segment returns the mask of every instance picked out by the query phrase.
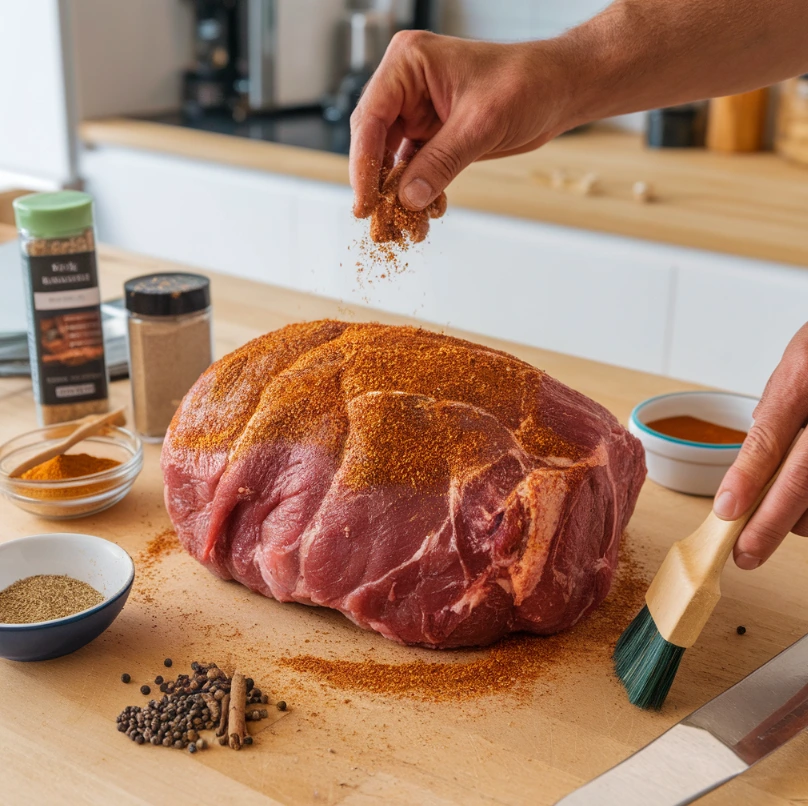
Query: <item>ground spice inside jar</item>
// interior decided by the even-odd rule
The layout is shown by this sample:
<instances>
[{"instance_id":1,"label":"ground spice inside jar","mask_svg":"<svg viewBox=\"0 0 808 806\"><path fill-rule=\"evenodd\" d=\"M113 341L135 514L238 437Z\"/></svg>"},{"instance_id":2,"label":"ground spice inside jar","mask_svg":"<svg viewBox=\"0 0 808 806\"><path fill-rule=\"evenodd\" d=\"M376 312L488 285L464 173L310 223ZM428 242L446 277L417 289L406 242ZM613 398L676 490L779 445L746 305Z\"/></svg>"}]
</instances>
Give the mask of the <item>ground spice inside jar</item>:
<instances>
[{"instance_id":1,"label":"ground spice inside jar","mask_svg":"<svg viewBox=\"0 0 808 806\"><path fill-rule=\"evenodd\" d=\"M86 415L106 412L108 408L108 386L99 293L91 196L77 191L66 190L52 193L35 193L16 198L13 205L19 232L29 300L29 343L31 347L31 371L40 422L45 425L77 419Z\"/></svg>"},{"instance_id":2,"label":"ground spice inside jar","mask_svg":"<svg viewBox=\"0 0 808 806\"><path fill-rule=\"evenodd\" d=\"M67 617L97 605L104 601L104 596L87 583L65 575L36 575L19 580L0 592L0 623L13 624L21 624L34 623Z\"/></svg>"},{"instance_id":3,"label":"ground spice inside jar","mask_svg":"<svg viewBox=\"0 0 808 806\"><path fill-rule=\"evenodd\" d=\"M162 440L173 416L183 397L212 360L211 318L209 280L202 276L179 272L172 274L157 274L134 278L125 284L126 303L129 313L128 325L130 366L135 426L142 437L155 441Z\"/></svg>"}]
</instances>

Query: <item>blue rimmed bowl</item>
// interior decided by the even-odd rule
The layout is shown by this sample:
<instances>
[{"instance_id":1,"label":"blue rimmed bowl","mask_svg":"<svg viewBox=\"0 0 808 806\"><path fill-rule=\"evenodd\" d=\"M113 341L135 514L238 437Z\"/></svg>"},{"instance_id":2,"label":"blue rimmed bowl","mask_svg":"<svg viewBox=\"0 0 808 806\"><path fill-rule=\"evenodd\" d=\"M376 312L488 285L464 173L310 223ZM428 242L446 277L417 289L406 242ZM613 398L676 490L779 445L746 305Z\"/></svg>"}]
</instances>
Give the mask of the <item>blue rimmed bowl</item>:
<instances>
[{"instance_id":1,"label":"blue rimmed bowl","mask_svg":"<svg viewBox=\"0 0 808 806\"><path fill-rule=\"evenodd\" d=\"M724 475L739 453L742 444L717 444L688 441L668 436L649 428L648 423L659 419L680 416L691 416L730 428L748 432L753 422L753 412L758 402L757 398L726 392L695 391L668 394L648 399L636 406L630 416L629 431L640 439L645 449L648 477L659 484L677 491L695 495L712 496L717 492Z\"/></svg>"},{"instance_id":2,"label":"blue rimmed bowl","mask_svg":"<svg viewBox=\"0 0 808 806\"><path fill-rule=\"evenodd\" d=\"M114 543L92 535L64 533L49 533L20 538L0 544L0 592L20 579L36 575L66 575L87 583L104 595L104 601L96 606L63 618L28 624L0 623L0 657L20 661L46 660L68 654L90 643L111 625L126 603L134 580L134 564L128 553Z\"/></svg>"}]
</instances>

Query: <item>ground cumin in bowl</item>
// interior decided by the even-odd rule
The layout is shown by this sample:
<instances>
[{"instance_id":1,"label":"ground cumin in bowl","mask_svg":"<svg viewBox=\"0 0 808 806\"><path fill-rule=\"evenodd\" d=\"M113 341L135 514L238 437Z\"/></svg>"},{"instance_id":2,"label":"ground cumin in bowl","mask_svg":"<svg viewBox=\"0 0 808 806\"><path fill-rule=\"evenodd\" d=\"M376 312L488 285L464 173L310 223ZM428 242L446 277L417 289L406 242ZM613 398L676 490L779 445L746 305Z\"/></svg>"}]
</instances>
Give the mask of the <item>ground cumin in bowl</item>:
<instances>
[{"instance_id":1,"label":"ground cumin in bowl","mask_svg":"<svg viewBox=\"0 0 808 806\"><path fill-rule=\"evenodd\" d=\"M77 518L97 513L114 505L128 493L142 467L143 451L140 439L125 429L112 427L104 433L91 437L79 443L64 454L31 469L18 478L9 477L9 472L27 458L63 437L66 426L56 425L26 433L0 446L0 492L18 506L41 517L57 519Z\"/></svg>"},{"instance_id":2,"label":"ground cumin in bowl","mask_svg":"<svg viewBox=\"0 0 808 806\"><path fill-rule=\"evenodd\" d=\"M70 653L84 646L102 633L114 621L126 602L134 580L135 566L127 552L112 542L93 535L68 533L50 533L16 539L0 544L0 657L20 661L44 660Z\"/></svg>"}]
</instances>

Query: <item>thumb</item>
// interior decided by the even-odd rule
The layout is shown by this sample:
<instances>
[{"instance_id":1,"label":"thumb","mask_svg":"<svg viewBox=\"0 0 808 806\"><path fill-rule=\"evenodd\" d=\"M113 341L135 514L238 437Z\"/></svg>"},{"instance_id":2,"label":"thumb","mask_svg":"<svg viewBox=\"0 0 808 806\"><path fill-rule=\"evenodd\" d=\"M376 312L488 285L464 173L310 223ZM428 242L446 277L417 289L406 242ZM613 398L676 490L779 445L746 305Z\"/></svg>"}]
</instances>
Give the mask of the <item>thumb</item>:
<instances>
[{"instance_id":1,"label":"thumb","mask_svg":"<svg viewBox=\"0 0 808 806\"><path fill-rule=\"evenodd\" d=\"M413 210L422 210L438 197L460 172L489 149L479 132L474 132L468 125L455 122L450 118L439 131L418 150L401 177L399 193L399 198L404 206ZM455 121L465 118L459 111L455 116Z\"/></svg>"}]
</instances>

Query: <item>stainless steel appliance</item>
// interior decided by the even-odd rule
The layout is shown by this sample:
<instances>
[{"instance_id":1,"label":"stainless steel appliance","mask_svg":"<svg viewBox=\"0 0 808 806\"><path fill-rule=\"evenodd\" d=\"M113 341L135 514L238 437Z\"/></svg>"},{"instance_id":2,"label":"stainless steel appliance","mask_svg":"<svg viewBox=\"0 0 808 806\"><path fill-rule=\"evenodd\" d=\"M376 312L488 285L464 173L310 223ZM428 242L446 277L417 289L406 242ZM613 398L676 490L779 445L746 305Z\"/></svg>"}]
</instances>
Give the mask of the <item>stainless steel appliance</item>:
<instances>
[{"instance_id":1,"label":"stainless steel appliance","mask_svg":"<svg viewBox=\"0 0 808 806\"><path fill-rule=\"evenodd\" d=\"M194 0L196 11L196 65L185 74L183 107L187 114L196 115L210 111L229 111L239 120L256 111L273 111L319 104L326 93L334 87L335 67L336 29L346 9L345 0Z\"/></svg>"}]
</instances>

